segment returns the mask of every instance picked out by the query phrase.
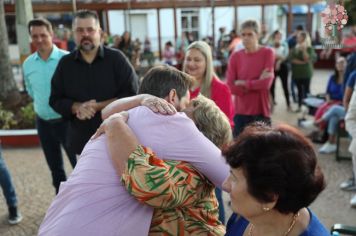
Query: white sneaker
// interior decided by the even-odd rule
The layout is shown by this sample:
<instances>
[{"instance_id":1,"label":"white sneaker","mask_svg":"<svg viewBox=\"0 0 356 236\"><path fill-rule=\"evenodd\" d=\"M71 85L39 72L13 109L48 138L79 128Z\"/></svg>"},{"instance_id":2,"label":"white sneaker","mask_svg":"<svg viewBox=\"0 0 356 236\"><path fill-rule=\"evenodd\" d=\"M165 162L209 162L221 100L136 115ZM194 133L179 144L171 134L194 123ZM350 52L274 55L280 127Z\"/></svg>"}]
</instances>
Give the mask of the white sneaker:
<instances>
[{"instance_id":1,"label":"white sneaker","mask_svg":"<svg viewBox=\"0 0 356 236\"><path fill-rule=\"evenodd\" d=\"M335 152L337 148L336 144L331 144L330 142L326 142L319 150L319 154L320 153L328 154L333 153Z\"/></svg>"},{"instance_id":2,"label":"white sneaker","mask_svg":"<svg viewBox=\"0 0 356 236\"><path fill-rule=\"evenodd\" d=\"M9 224L13 225L16 224L17 224L22 221L22 216L20 212L19 212L17 207L15 206L11 207L9 207L9 216L8 220Z\"/></svg>"},{"instance_id":3,"label":"white sneaker","mask_svg":"<svg viewBox=\"0 0 356 236\"><path fill-rule=\"evenodd\" d=\"M315 125L313 120L304 120L306 121L302 121L300 124L302 128L309 129L316 129L317 127Z\"/></svg>"},{"instance_id":4,"label":"white sneaker","mask_svg":"<svg viewBox=\"0 0 356 236\"><path fill-rule=\"evenodd\" d=\"M351 207L352 207L356 208L356 193L351 199L350 201Z\"/></svg>"},{"instance_id":5,"label":"white sneaker","mask_svg":"<svg viewBox=\"0 0 356 236\"><path fill-rule=\"evenodd\" d=\"M355 179L353 178L351 178L345 181L340 184L340 189L347 191L356 191L356 186Z\"/></svg>"}]
</instances>

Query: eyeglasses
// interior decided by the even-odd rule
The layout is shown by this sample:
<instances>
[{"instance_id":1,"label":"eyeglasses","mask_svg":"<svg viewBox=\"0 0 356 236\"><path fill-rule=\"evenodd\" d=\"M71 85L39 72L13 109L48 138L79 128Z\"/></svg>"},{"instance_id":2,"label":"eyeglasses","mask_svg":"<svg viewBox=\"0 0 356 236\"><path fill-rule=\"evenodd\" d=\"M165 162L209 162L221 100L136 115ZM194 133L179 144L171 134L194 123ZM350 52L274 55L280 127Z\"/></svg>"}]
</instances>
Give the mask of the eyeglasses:
<instances>
[{"instance_id":1,"label":"eyeglasses","mask_svg":"<svg viewBox=\"0 0 356 236\"><path fill-rule=\"evenodd\" d=\"M79 27L75 29L75 32L78 34L84 34L82 33L87 32L88 34L92 34L96 32L97 30L96 28L90 27L85 28Z\"/></svg>"}]
</instances>

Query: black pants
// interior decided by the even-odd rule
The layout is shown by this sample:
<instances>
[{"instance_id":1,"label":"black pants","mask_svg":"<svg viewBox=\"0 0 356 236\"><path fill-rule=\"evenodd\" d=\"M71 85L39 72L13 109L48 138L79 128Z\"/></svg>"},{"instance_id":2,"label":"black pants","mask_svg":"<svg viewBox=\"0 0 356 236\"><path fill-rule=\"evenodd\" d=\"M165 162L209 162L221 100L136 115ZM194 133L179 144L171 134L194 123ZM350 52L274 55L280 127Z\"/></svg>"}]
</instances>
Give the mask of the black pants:
<instances>
[{"instance_id":1,"label":"black pants","mask_svg":"<svg viewBox=\"0 0 356 236\"><path fill-rule=\"evenodd\" d=\"M266 117L262 115L242 115L236 114L234 117L234 122L235 126L233 131L233 135L235 138L242 132L245 127L254 122L259 121L263 122L269 125L271 124L271 121L269 117Z\"/></svg>"},{"instance_id":2,"label":"black pants","mask_svg":"<svg viewBox=\"0 0 356 236\"><path fill-rule=\"evenodd\" d=\"M74 168L76 164L76 155L70 152L66 144L67 131L68 127L68 122L62 120L48 121L42 119L37 116L36 123L39 137L46 160L51 172L52 178L52 183L56 190L56 194L58 192L61 181L66 181L66 176L63 163L63 159L62 155L61 146L62 145L67 154L67 155L72 166Z\"/></svg>"},{"instance_id":3,"label":"black pants","mask_svg":"<svg viewBox=\"0 0 356 236\"><path fill-rule=\"evenodd\" d=\"M289 107L290 105L289 91L288 84L288 66L286 63L282 63L279 71L275 71L275 78L270 89L270 92L272 96L274 103L275 101L275 85L277 77L278 77L281 79L282 85L283 90L286 101L287 106Z\"/></svg>"},{"instance_id":4,"label":"black pants","mask_svg":"<svg viewBox=\"0 0 356 236\"><path fill-rule=\"evenodd\" d=\"M298 79L294 79L295 83L297 87L298 95L298 107L301 108L302 103L304 98L305 98L308 96L306 95L310 93L309 87L310 85L310 78L296 78Z\"/></svg>"}]
</instances>

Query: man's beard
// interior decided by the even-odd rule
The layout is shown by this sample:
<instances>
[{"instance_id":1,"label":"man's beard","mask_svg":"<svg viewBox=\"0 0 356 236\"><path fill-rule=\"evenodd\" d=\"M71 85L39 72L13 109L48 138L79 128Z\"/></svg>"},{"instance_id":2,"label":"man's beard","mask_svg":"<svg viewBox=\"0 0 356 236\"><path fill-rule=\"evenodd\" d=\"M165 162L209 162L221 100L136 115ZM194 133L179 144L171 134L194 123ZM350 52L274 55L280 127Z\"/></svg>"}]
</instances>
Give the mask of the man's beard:
<instances>
[{"instance_id":1,"label":"man's beard","mask_svg":"<svg viewBox=\"0 0 356 236\"><path fill-rule=\"evenodd\" d=\"M78 45L78 49L84 51L84 52L88 52L92 51L95 47L95 45L93 44L91 39L87 38L83 38L81 41L79 47ZM91 43L84 43L84 41L88 41Z\"/></svg>"}]
</instances>

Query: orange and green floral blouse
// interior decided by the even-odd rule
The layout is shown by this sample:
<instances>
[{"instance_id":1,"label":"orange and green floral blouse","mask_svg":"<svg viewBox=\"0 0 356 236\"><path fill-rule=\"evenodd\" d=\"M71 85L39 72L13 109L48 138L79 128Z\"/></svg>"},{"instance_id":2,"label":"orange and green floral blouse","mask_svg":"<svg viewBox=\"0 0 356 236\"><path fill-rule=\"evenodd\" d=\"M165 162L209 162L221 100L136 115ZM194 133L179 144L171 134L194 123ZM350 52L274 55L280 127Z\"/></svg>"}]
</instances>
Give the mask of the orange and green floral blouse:
<instances>
[{"instance_id":1,"label":"orange and green floral blouse","mask_svg":"<svg viewBox=\"0 0 356 236\"><path fill-rule=\"evenodd\" d=\"M128 164L122 176L122 181L129 193L141 202L155 208L150 228L149 235L171 236L196 235L225 235L225 227L218 219L218 203L215 195L214 186L202 175L188 163L180 161L162 160L157 158L151 150L142 146L138 146L128 159Z\"/></svg>"}]
</instances>

